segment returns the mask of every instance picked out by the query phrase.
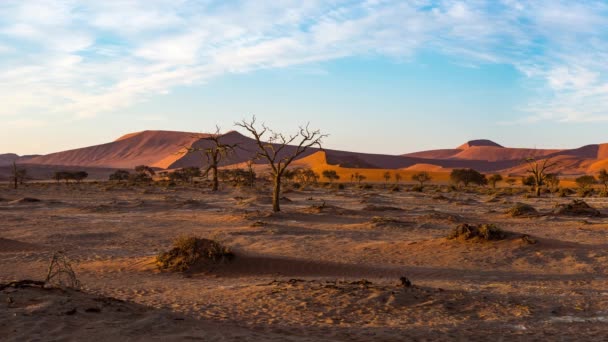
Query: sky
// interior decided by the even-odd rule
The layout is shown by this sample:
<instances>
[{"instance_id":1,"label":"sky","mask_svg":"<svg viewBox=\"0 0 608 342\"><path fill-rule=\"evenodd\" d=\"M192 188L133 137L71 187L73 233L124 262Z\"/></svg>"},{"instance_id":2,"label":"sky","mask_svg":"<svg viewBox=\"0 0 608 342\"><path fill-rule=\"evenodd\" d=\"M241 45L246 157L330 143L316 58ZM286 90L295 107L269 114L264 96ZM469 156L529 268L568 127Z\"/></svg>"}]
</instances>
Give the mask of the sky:
<instances>
[{"instance_id":1,"label":"sky","mask_svg":"<svg viewBox=\"0 0 608 342\"><path fill-rule=\"evenodd\" d=\"M26 0L1 0L0 5L0 153L41 154L109 142L128 132L157 129L203 132L213 131L218 124L225 131L235 129L234 122L254 116L274 129L287 133L308 122L328 135L324 147L363 152L397 154L436 148L453 148L468 140L486 138L511 147L568 148L608 141L608 1L513 0L361 0L278 0L270 1L172 0L42 1Z\"/></svg>"}]
</instances>

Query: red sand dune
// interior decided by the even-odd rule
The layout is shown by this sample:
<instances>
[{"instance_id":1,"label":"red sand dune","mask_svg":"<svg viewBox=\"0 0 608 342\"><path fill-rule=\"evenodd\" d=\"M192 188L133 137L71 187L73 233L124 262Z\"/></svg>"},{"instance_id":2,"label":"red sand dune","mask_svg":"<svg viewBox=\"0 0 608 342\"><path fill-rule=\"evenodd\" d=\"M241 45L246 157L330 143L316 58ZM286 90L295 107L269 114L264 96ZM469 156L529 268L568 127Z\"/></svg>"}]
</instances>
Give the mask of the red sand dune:
<instances>
[{"instance_id":1,"label":"red sand dune","mask_svg":"<svg viewBox=\"0 0 608 342\"><path fill-rule=\"evenodd\" d=\"M174 160L179 159L180 155L176 154L183 145L190 145L197 139L194 133L165 131L145 131L126 135L113 142L36 157L28 161L29 164L79 166L118 168L131 168L142 164L166 169Z\"/></svg>"}]
</instances>

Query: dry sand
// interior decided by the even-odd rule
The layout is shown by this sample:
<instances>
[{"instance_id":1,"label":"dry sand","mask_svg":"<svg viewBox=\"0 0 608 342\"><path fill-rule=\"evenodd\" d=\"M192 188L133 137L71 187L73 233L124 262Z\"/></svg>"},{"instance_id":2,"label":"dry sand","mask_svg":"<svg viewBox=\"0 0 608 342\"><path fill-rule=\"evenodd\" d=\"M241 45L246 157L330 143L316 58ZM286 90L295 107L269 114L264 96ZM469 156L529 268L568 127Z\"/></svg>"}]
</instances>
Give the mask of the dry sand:
<instances>
[{"instance_id":1,"label":"dry sand","mask_svg":"<svg viewBox=\"0 0 608 342\"><path fill-rule=\"evenodd\" d=\"M18 191L2 188L0 193L0 235L0 283L23 279L43 279L52 251L64 249L72 259L83 291L33 288L7 288L0 291L0 337L10 341L37 340L272 340L281 341L322 340L350 341L457 340L593 340L608 337L608 253L606 241L608 222L605 217L571 217L548 215L556 203L566 203L570 198L527 199L520 195L493 196L462 192L438 194L432 186L425 192L390 192L380 186L371 190L349 188L342 190L315 189L286 192L283 212L271 215L268 197L260 190L226 188L215 195L202 188L152 186L133 188L110 187L106 184L31 184ZM231 263L201 272L161 273L153 266L154 255L169 248L173 238L180 234L191 234L218 239L234 249L238 257ZM450 230L462 221L470 224L491 223L513 233L507 240L484 243L444 239ZM518 201L533 205L541 215L513 218L504 213ZM595 197L587 202L608 215L608 201ZM400 276L408 277L415 286L401 287ZM519 236L529 234L537 243L528 245ZM27 197L42 201L17 201Z\"/></svg>"}]
</instances>

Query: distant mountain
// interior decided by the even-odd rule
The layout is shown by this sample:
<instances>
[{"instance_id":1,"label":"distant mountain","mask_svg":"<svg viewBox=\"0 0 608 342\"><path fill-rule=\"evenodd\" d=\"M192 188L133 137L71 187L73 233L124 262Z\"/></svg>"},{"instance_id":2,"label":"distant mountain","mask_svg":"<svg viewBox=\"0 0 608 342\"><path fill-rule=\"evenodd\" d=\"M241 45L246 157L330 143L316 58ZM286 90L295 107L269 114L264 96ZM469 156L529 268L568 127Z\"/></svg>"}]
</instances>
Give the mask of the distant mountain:
<instances>
[{"instance_id":1,"label":"distant mountain","mask_svg":"<svg viewBox=\"0 0 608 342\"><path fill-rule=\"evenodd\" d=\"M455 148L424 151L400 155L372 154L324 149L323 161L329 165L335 165L344 168L423 170L442 172L455 168L473 168L483 172L521 173L525 171L522 166L523 160L528 157L543 158L551 157L560 161L559 172L571 174L594 172L608 166L608 144L589 145L574 149L534 149L505 147L490 140L471 140ZM164 131L143 131L125 135L109 143L38 156L24 158L13 154L0 155L0 165L8 165L17 157L18 162L32 165L43 165L48 169L52 166L58 168L62 166L113 169L120 168L131 169L138 165L147 165L162 169L172 169L193 166L203 167L206 161L202 153L183 154L184 147L193 147L202 150L211 146L211 142L203 139L209 135L186 132ZM234 154L223 162L223 166L240 164L254 158L257 147L254 140L235 131L231 131L221 136L224 142L239 145ZM319 151L319 149L311 149L300 158L307 157ZM290 145L283 153L291 153L295 147ZM256 159L256 163L264 162Z\"/></svg>"}]
</instances>

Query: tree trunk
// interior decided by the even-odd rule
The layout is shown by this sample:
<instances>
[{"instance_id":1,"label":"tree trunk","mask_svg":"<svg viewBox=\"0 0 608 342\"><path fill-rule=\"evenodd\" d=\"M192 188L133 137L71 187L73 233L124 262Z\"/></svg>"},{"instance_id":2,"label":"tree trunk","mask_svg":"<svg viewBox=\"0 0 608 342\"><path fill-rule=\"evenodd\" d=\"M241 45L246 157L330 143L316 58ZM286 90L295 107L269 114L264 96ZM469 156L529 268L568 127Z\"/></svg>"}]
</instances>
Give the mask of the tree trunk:
<instances>
[{"instance_id":1,"label":"tree trunk","mask_svg":"<svg viewBox=\"0 0 608 342\"><path fill-rule=\"evenodd\" d=\"M16 164L17 163L13 162L13 175L14 185L14 189L17 189L18 187L18 175L17 177L18 172L17 169Z\"/></svg>"},{"instance_id":2,"label":"tree trunk","mask_svg":"<svg viewBox=\"0 0 608 342\"><path fill-rule=\"evenodd\" d=\"M538 185L536 185L535 189L535 193L536 197L540 197L541 193L541 187Z\"/></svg>"},{"instance_id":3,"label":"tree trunk","mask_svg":"<svg viewBox=\"0 0 608 342\"><path fill-rule=\"evenodd\" d=\"M279 175L275 175L274 184L273 195L272 199L273 209L274 212L279 212L280 210L280 202L279 204L280 198L281 180L281 176Z\"/></svg>"},{"instance_id":4,"label":"tree trunk","mask_svg":"<svg viewBox=\"0 0 608 342\"><path fill-rule=\"evenodd\" d=\"M215 165L212 165L213 175L212 183L213 181L212 190L213 192L218 191L219 187L218 172L217 164L213 164Z\"/></svg>"}]
</instances>

